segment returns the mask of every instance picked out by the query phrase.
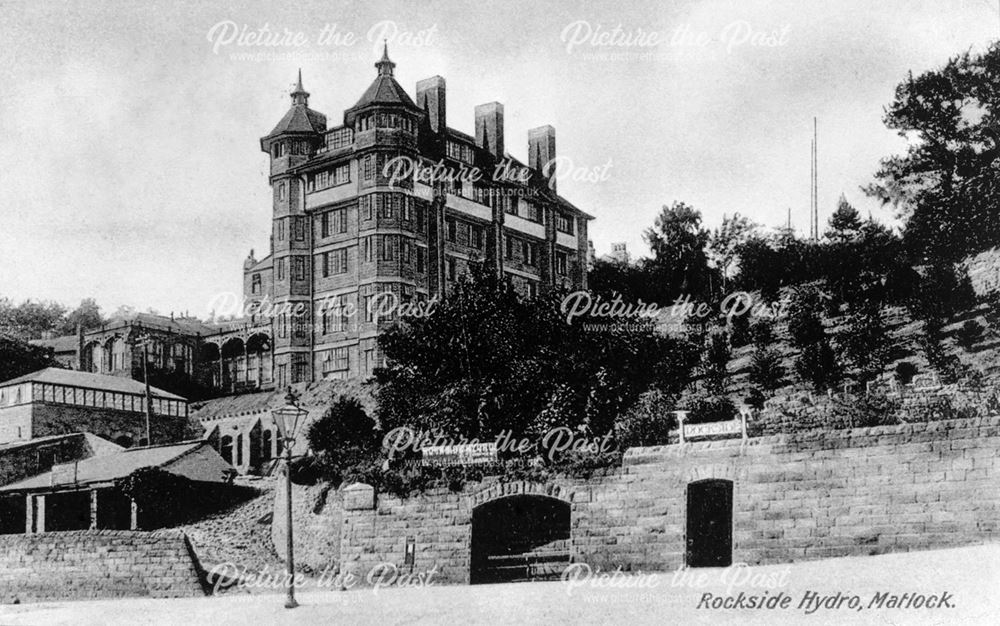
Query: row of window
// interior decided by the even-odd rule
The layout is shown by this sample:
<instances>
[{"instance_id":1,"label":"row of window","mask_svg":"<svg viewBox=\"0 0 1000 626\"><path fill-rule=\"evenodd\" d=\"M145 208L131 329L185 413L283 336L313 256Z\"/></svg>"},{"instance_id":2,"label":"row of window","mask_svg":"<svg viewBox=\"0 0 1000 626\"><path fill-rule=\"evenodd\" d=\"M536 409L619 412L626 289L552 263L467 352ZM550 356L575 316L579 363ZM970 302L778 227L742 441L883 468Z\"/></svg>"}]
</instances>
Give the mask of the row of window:
<instances>
[{"instance_id":1,"label":"row of window","mask_svg":"<svg viewBox=\"0 0 1000 626\"><path fill-rule=\"evenodd\" d=\"M424 207L411 196L398 193L387 194L382 193L364 195L359 198L359 211L363 219L373 220L376 216L380 219L399 219L405 221L411 221L415 219L421 232L424 221Z\"/></svg>"},{"instance_id":2,"label":"row of window","mask_svg":"<svg viewBox=\"0 0 1000 626\"><path fill-rule=\"evenodd\" d=\"M412 118L403 114L388 112L379 112L363 116L358 120L357 127L358 132L362 132L373 128L394 129L401 129L407 132L415 132L416 127Z\"/></svg>"},{"instance_id":3,"label":"row of window","mask_svg":"<svg viewBox=\"0 0 1000 626\"><path fill-rule=\"evenodd\" d=\"M307 178L307 192L317 191L345 184L350 182L350 163L345 163L332 168L311 174Z\"/></svg>"},{"instance_id":4,"label":"row of window","mask_svg":"<svg viewBox=\"0 0 1000 626\"><path fill-rule=\"evenodd\" d=\"M530 266L536 266L538 262L538 244L511 236L505 237L505 253L504 255L506 260L515 260L515 247L519 248L520 252L520 259L523 264Z\"/></svg>"},{"instance_id":5,"label":"row of window","mask_svg":"<svg viewBox=\"0 0 1000 626\"><path fill-rule=\"evenodd\" d=\"M448 140L446 147L446 153L449 158L471 164L474 160L474 152L471 146L456 141Z\"/></svg>"},{"instance_id":6,"label":"row of window","mask_svg":"<svg viewBox=\"0 0 1000 626\"><path fill-rule=\"evenodd\" d=\"M405 263L411 263L416 262L416 271L421 273L425 271L426 259L426 252L424 248L413 245L410 238L398 235L371 235L364 238L363 247L363 257L366 262L372 262L376 260L389 261L400 260Z\"/></svg>"},{"instance_id":7,"label":"row of window","mask_svg":"<svg viewBox=\"0 0 1000 626\"><path fill-rule=\"evenodd\" d=\"M328 132L325 137L326 145L327 149L334 150L349 146L353 143L353 130L349 127L344 127Z\"/></svg>"},{"instance_id":8,"label":"row of window","mask_svg":"<svg viewBox=\"0 0 1000 626\"><path fill-rule=\"evenodd\" d=\"M294 141L288 141L276 142L272 145L271 152L273 158L277 158L289 155L310 155L310 150L308 142L304 140L298 140Z\"/></svg>"},{"instance_id":9,"label":"row of window","mask_svg":"<svg viewBox=\"0 0 1000 626\"><path fill-rule=\"evenodd\" d=\"M345 347L331 350L324 353L322 365L322 371L324 375L329 373L345 371L349 369L349 349Z\"/></svg>"},{"instance_id":10,"label":"row of window","mask_svg":"<svg viewBox=\"0 0 1000 626\"><path fill-rule=\"evenodd\" d=\"M453 218L446 218L446 241L453 243L459 243L480 250L484 249L484 238L485 230L481 225L460 221Z\"/></svg>"},{"instance_id":11,"label":"row of window","mask_svg":"<svg viewBox=\"0 0 1000 626\"><path fill-rule=\"evenodd\" d=\"M301 256L292 257L291 269L292 267L292 280L306 280L306 259ZM287 262L287 257L277 259L277 276L278 280L284 280L287 274L286 270Z\"/></svg>"},{"instance_id":12,"label":"row of window","mask_svg":"<svg viewBox=\"0 0 1000 626\"><path fill-rule=\"evenodd\" d=\"M323 253L321 258L322 274L324 278L333 275L338 275L348 273L348 251L346 247L341 249Z\"/></svg>"},{"instance_id":13,"label":"row of window","mask_svg":"<svg viewBox=\"0 0 1000 626\"><path fill-rule=\"evenodd\" d=\"M296 241L305 241L306 235L306 218L299 216L293 216L288 219L292 233L292 239ZM284 241L286 237L286 219L279 219L276 224L277 236L278 241Z\"/></svg>"},{"instance_id":14,"label":"row of window","mask_svg":"<svg viewBox=\"0 0 1000 626\"><path fill-rule=\"evenodd\" d=\"M321 237L328 237L335 233L342 234L347 232L347 208L325 212L320 217L320 225Z\"/></svg>"}]
</instances>

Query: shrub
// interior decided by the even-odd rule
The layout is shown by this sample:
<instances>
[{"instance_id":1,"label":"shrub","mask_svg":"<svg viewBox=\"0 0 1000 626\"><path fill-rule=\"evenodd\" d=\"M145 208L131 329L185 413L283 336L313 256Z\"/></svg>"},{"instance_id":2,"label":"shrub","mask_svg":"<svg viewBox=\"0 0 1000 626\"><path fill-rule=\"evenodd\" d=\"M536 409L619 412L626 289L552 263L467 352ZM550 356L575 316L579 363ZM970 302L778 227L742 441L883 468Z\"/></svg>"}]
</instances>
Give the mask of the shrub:
<instances>
[{"instance_id":1,"label":"shrub","mask_svg":"<svg viewBox=\"0 0 1000 626\"><path fill-rule=\"evenodd\" d=\"M821 315L823 306L818 290L812 287L800 287L794 290L789 305L788 329L794 346L803 349L823 340L825 336Z\"/></svg>"},{"instance_id":2,"label":"shrub","mask_svg":"<svg viewBox=\"0 0 1000 626\"><path fill-rule=\"evenodd\" d=\"M732 420L737 416L737 408L731 399L723 395L711 395L697 398L684 409L690 411L687 417L687 423L705 423Z\"/></svg>"},{"instance_id":3,"label":"shrub","mask_svg":"<svg viewBox=\"0 0 1000 626\"><path fill-rule=\"evenodd\" d=\"M973 347L982 337L985 328L978 321L972 320L968 320L960 327L956 334L956 338L959 345L967 351L970 351Z\"/></svg>"},{"instance_id":4,"label":"shrub","mask_svg":"<svg viewBox=\"0 0 1000 626\"><path fill-rule=\"evenodd\" d=\"M848 401L835 401L833 408L833 414L842 420L844 426L849 428L882 426L901 423L898 417L900 406L900 401L878 394L864 396Z\"/></svg>"},{"instance_id":5,"label":"shrub","mask_svg":"<svg viewBox=\"0 0 1000 626\"><path fill-rule=\"evenodd\" d=\"M669 432L677 428L676 417L672 411L674 407L674 399L659 391L651 391L642 395L637 403L618 420L615 427L615 438L620 448L662 445L670 443Z\"/></svg>"},{"instance_id":6,"label":"shrub","mask_svg":"<svg viewBox=\"0 0 1000 626\"><path fill-rule=\"evenodd\" d=\"M762 319L757 321L750 326L750 335L752 343L758 347L766 347L771 345L774 341L774 335L772 323L768 320Z\"/></svg>"},{"instance_id":7,"label":"shrub","mask_svg":"<svg viewBox=\"0 0 1000 626\"><path fill-rule=\"evenodd\" d=\"M256 489L240 485L197 482L155 467L145 467L133 471L130 475L116 480L115 489L121 494L135 501L139 509L141 529L161 528L187 522L224 509L244 501L258 494Z\"/></svg>"},{"instance_id":8,"label":"shrub","mask_svg":"<svg viewBox=\"0 0 1000 626\"><path fill-rule=\"evenodd\" d=\"M918 344L930 366L938 375L943 383L950 384L957 382L963 371L963 367L958 357L948 351L940 340L937 334L932 332L924 335L918 339Z\"/></svg>"},{"instance_id":9,"label":"shrub","mask_svg":"<svg viewBox=\"0 0 1000 626\"><path fill-rule=\"evenodd\" d=\"M828 341L824 340L805 347L795 360L795 368L801 379L812 384L815 389L821 391L832 387L841 380L841 370L833 350Z\"/></svg>"},{"instance_id":10,"label":"shrub","mask_svg":"<svg viewBox=\"0 0 1000 626\"><path fill-rule=\"evenodd\" d=\"M728 335L724 332L709 335L707 348L704 354L704 365L707 379L710 387L715 393L722 393L725 389L728 363L732 355Z\"/></svg>"},{"instance_id":11,"label":"shrub","mask_svg":"<svg viewBox=\"0 0 1000 626\"><path fill-rule=\"evenodd\" d=\"M753 352L750 365L749 376L750 382L757 388L766 392L770 392L781 387L784 381L785 370L781 364L779 355L769 348L758 345Z\"/></svg>"},{"instance_id":12,"label":"shrub","mask_svg":"<svg viewBox=\"0 0 1000 626\"><path fill-rule=\"evenodd\" d=\"M892 347L891 341L879 307L873 303L861 306L848 317L846 329L837 336L837 343L843 355L843 360L855 368L858 380L863 382L872 380L881 374L883 369L889 363Z\"/></svg>"},{"instance_id":13,"label":"shrub","mask_svg":"<svg viewBox=\"0 0 1000 626\"><path fill-rule=\"evenodd\" d=\"M729 325L730 343L733 348L739 348L747 345L751 342L750 325L750 319L749 315L736 315L731 318Z\"/></svg>"},{"instance_id":14,"label":"shrub","mask_svg":"<svg viewBox=\"0 0 1000 626\"><path fill-rule=\"evenodd\" d=\"M907 305L914 317L927 322L929 326L939 327L957 312L971 308L975 303L976 298L968 276L964 271L958 270L949 263L941 263L929 267Z\"/></svg>"}]
</instances>

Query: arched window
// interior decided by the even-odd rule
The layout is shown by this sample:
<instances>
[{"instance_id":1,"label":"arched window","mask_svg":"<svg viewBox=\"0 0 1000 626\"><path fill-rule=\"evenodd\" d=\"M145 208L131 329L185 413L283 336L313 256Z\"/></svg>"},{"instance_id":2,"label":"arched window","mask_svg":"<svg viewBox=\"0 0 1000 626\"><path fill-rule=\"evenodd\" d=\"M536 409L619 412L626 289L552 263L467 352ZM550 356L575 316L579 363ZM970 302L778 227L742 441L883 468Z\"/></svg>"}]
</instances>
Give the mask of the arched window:
<instances>
[{"instance_id":1,"label":"arched window","mask_svg":"<svg viewBox=\"0 0 1000 626\"><path fill-rule=\"evenodd\" d=\"M273 435L271 430L265 430L262 432L261 447L261 458L264 462L272 458Z\"/></svg>"},{"instance_id":2,"label":"arched window","mask_svg":"<svg viewBox=\"0 0 1000 626\"><path fill-rule=\"evenodd\" d=\"M243 464L243 438L242 434L237 435L236 442L236 461L235 465L239 466Z\"/></svg>"},{"instance_id":3,"label":"arched window","mask_svg":"<svg viewBox=\"0 0 1000 626\"><path fill-rule=\"evenodd\" d=\"M227 463L232 464L233 462L233 442L232 437L227 435L222 437L220 441L220 447L219 452L222 457Z\"/></svg>"}]
</instances>

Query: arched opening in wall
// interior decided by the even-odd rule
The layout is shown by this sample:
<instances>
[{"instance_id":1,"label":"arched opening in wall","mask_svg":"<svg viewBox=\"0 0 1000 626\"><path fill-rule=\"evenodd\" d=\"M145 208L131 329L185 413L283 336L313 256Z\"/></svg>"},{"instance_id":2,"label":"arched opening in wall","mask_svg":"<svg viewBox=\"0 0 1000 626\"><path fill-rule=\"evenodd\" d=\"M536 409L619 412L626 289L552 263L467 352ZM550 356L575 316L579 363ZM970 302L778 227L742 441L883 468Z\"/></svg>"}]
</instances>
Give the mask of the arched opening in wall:
<instances>
[{"instance_id":1,"label":"arched opening in wall","mask_svg":"<svg viewBox=\"0 0 1000 626\"><path fill-rule=\"evenodd\" d=\"M233 463L233 437L226 435L221 438L219 453L226 462L232 465Z\"/></svg>"},{"instance_id":2,"label":"arched opening in wall","mask_svg":"<svg viewBox=\"0 0 1000 626\"><path fill-rule=\"evenodd\" d=\"M559 499L537 495L513 495L482 504L474 509L472 516L470 580L471 584L557 579L570 563L570 504Z\"/></svg>"},{"instance_id":3,"label":"arched opening in wall","mask_svg":"<svg viewBox=\"0 0 1000 626\"><path fill-rule=\"evenodd\" d=\"M708 479L689 483L687 489L686 552L686 564L690 567L726 567L732 564L733 482L728 480Z\"/></svg>"},{"instance_id":4,"label":"arched opening in wall","mask_svg":"<svg viewBox=\"0 0 1000 626\"><path fill-rule=\"evenodd\" d=\"M133 443L133 439L128 435L120 435L113 441L118 445L124 448L128 448L132 447Z\"/></svg>"},{"instance_id":5,"label":"arched opening in wall","mask_svg":"<svg viewBox=\"0 0 1000 626\"><path fill-rule=\"evenodd\" d=\"M246 373L245 344L240 338L232 338L225 342L221 349L222 366L221 370L222 382L221 389L228 391L233 391L244 383Z\"/></svg>"},{"instance_id":6,"label":"arched opening in wall","mask_svg":"<svg viewBox=\"0 0 1000 626\"><path fill-rule=\"evenodd\" d=\"M220 369L220 347L215 343L207 341L200 346L198 353L198 370L196 374L196 378L205 384L211 385L214 388L221 389L222 381Z\"/></svg>"},{"instance_id":7,"label":"arched opening in wall","mask_svg":"<svg viewBox=\"0 0 1000 626\"><path fill-rule=\"evenodd\" d=\"M246 383L254 388L271 382L271 345L269 336L262 333L257 333L248 338L246 345L247 360L246 369Z\"/></svg>"}]
</instances>

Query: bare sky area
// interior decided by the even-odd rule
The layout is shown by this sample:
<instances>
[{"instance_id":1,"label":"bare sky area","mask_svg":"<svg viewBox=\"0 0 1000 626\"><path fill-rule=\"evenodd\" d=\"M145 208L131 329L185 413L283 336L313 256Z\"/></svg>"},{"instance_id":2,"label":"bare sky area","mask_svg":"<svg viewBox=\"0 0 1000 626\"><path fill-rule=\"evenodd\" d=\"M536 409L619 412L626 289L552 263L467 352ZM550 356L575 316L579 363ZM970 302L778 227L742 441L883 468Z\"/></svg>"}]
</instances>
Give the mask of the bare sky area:
<instances>
[{"instance_id":1,"label":"bare sky area","mask_svg":"<svg viewBox=\"0 0 1000 626\"><path fill-rule=\"evenodd\" d=\"M507 151L526 161L527 129L547 123L556 127L558 152L582 172L607 171L603 181L568 174L560 180L559 192L596 218L590 230L599 255L608 252L611 242L626 241L634 254L647 253L640 236L662 205L681 199L700 210L711 228L726 214L740 212L769 227L784 223L789 207L799 232L808 230L809 154L813 115L819 118L819 205L824 223L842 192L863 212L889 222L893 214L864 197L858 188L870 182L881 157L902 150L902 140L882 125L883 110L908 72L921 73L966 50L981 51L1000 34L998 4L989 0L789 2L546 2L529 0L501 2L346 2L248 3L243 9L220 3L2 2L0 21L0 296L56 300L70 305L93 295L108 313L120 305L205 315L215 294L241 291L241 264L251 248L266 255L271 220L266 157L257 143L285 113L296 71L301 66L311 105L337 124L375 76L376 44L387 37L399 82L413 94L416 81L439 73L448 81L448 125L472 134L475 104L497 100L505 104ZM265 28L284 37L274 45L253 45L236 33Z\"/></svg>"}]
</instances>

